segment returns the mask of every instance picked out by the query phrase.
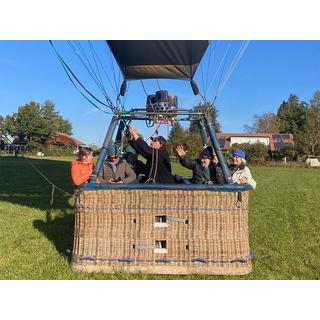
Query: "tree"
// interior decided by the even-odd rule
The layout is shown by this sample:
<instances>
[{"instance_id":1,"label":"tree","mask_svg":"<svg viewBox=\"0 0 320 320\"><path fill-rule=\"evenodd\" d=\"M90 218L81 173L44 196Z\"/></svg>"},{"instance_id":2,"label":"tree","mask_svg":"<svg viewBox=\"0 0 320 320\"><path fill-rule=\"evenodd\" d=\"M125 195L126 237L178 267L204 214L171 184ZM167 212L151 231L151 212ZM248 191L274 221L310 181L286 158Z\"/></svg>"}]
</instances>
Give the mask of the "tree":
<instances>
[{"instance_id":1,"label":"tree","mask_svg":"<svg viewBox=\"0 0 320 320\"><path fill-rule=\"evenodd\" d=\"M193 132L189 130L186 130L185 135L185 139L183 140L183 144L185 148L186 151L188 151L188 156L190 159L194 159L198 157L199 154L203 147L202 148L202 143L200 135L198 132Z\"/></svg>"},{"instance_id":2,"label":"tree","mask_svg":"<svg viewBox=\"0 0 320 320\"><path fill-rule=\"evenodd\" d=\"M217 119L218 112L216 108L212 103L208 102L207 102L204 104L200 103L196 106L194 107L193 111L196 112L203 112L210 116L212 125L217 133L221 131L221 129L220 125ZM189 128L190 130L190 132L195 132L199 133L199 129L196 123L192 122Z\"/></svg>"},{"instance_id":3,"label":"tree","mask_svg":"<svg viewBox=\"0 0 320 320\"><path fill-rule=\"evenodd\" d=\"M307 111L305 128L302 134L301 135L301 140L305 143L303 149L308 153L314 155L318 155L320 150L320 134L319 111L316 106L311 106Z\"/></svg>"},{"instance_id":4,"label":"tree","mask_svg":"<svg viewBox=\"0 0 320 320\"><path fill-rule=\"evenodd\" d=\"M254 114L253 126L245 125L244 127L244 131L248 133L272 133L279 132L279 121L278 116L273 113L265 113L261 115Z\"/></svg>"},{"instance_id":5,"label":"tree","mask_svg":"<svg viewBox=\"0 0 320 320\"><path fill-rule=\"evenodd\" d=\"M311 100L311 107L312 107L316 108L320 113L320 90L317 90L314 94L312 99Z\"/></svg>"},{"instance_id":6,"label":"tree","mask_svg":"<svg viewBox=\"0 0 320 320\"><path fill-rule=\"evenodd\" d=\"M59 132L71 134L72 126L68 120L64 119L54 110L55 106L52 102L46 101L42 107L39 103L32 101L30 103L20 106L17 112L7 116L6 117L3 122L3 129L5 133L13 137L17 137L21 143L26 143L33 145L44 142L51 134Z\"/></svg>"},{"instance_id":7,"label":"tree","mask_svg":"<svg viewBox=\"0 0 320 320\"><path fill-rule=\"evenodd\" d=\"M279 129L280 133L290 133L294 135L294 136L298 136L304 129L306 122L306 118L307 108L305 102L300 102L298 97L295 95L290 95L288 101L282 103L279 108L277 114L279 121Z\"/></svg>"},{"instance_id":8,"label":"tree","mask_svg":"<svg viewBox=\"0 0 320 320\"><path fill-rule=\"evenodd\" d=\"M277 115L279 119L279 133L289 133L293 134L294 138L295 146L296 150L301 154L305 153L305 132L307 124L307 118L308 108L306 102L300 102L298 97L295 95L290 95L289 99L281 104L278 110Z\"/></svg>"},{"instance_id":9,"label":"tree","mask_svg":"<svg viewBox=\"0 0 320 320\"><path fill-rule=\"evenodd\" d=\"M170 131L168 138L167 145L167 149L170 155L174 155L175 154L173 148L178 144L183 144L183 142L185 138L185 131L182 127L179 122L176 122Z\"/></svg>"}]
</instances>

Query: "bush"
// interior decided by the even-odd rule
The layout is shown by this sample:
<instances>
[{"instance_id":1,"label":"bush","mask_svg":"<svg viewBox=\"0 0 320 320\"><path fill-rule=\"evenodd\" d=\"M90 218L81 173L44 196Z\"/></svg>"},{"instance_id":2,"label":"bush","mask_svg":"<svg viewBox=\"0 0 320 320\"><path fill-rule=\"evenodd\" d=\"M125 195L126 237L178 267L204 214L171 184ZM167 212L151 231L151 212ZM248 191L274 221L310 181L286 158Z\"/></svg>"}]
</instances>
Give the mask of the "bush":
<instances>
[{"instance_id":1,"label":"bush","mask_svg":"<svg viewBox=\"0 0 320 320\"><path fill-rule=\"evenodd\" d=\"M285 157L287 158L287 161L296 161L298 158L298 151L292 146L285 146L285 147L279 150L276 150L273 156L273 159L276 160L280 160Z\"/></svg>"},{"instance_id":2,"label":"bush","mask_svg":"<svg viewBox=\"0 0 320 320\"><path fill-rule=\"evenodd\" d=\"M241 149L245 151L246 155L246 160L250 163L262 164L269 160L270 156L269 155L268 146L260 142L252 144L248 143L238 144L233 144L230 149L229 152L229 156L232 157L232 155L235 149Z\"/></svg>"}]
</instances>

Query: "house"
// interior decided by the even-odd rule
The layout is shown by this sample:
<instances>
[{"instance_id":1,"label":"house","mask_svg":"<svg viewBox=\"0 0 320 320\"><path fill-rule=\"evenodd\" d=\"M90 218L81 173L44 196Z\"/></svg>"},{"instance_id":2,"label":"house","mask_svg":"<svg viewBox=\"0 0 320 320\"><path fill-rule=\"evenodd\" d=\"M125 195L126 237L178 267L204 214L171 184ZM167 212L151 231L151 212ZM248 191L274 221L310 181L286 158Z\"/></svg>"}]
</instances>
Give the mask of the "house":
<instances>
[{"instance_id":1,"label":"house","mask_svg":"<svg viewBox=\"0 0 320 320\"><path fill-rule=\"evenodd\" d=\"M292 146L294 145L293 136L292 134L268 133L224 133L220 132L222 133L217 133L217 137L221 147L223 151L228 151L233 144L251 143L255 143L259 142L265 144L269 149L272 153L283 148L288 145Z\"/></svg>"},{"instance_id":2,"label":"house","mask_svg":"<svg viewBox=\"0 0 320 320\"><path fill-rule=\"evenodd\" d=\"M54 133L56 134L52 134L44 143L45 146L49 146L53 145L58 146L74 146L78 148L81 147L86 146L86 144L82 142L67 134L63 133Z\"/></svg>"}]
</instances>

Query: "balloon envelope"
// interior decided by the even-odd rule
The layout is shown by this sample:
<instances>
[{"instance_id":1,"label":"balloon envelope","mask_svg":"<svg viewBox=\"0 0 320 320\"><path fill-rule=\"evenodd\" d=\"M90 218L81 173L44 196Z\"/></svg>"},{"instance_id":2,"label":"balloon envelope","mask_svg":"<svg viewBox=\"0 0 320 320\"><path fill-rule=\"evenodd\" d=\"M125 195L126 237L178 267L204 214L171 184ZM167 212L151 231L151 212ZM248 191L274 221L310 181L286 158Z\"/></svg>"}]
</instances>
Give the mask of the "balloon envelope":
<instances>
[{"instance_id":1,"label":"balloon envelope","mask_svg":"<svg viewBox=\"0 0 320 320\"><path fill-rule=\"evenodd\" d=\"M108 40L107 42L122 72L125 79L131 80L160 78L186 80L191 80L209 44L209 40Z\"/></svg>"}]
</instances>

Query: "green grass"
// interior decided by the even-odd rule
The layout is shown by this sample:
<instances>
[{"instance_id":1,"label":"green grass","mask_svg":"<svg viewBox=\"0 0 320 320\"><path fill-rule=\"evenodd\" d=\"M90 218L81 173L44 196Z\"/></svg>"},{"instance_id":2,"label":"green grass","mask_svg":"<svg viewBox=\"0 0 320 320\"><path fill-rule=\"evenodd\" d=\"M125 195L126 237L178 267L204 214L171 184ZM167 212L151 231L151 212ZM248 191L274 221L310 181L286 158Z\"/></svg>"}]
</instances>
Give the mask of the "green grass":
<instances>
[{"instance_id":1,"label":"green grass","mask_svg":"<svg viewBox=\"0 0 320 320\"><path fill-rule=\"evenodd\" d=\"M208 277L192 276L156 276L141 274L116 273L112 274L94 273L90 274L75 272L70 267L70 250L72 250L74 215L73 198L58 191L55 192L53 207L50 206L51 186L22 158L0 156L0 279L320 279L320 207L319 203L320 185L320 170L303 168L283 168L253 167L251 170L257 182L257 189L250 192L250 206L249 223L251 252L255 253L256 257L253 261L253 270L250 275L237 277L217 276ZM31 159L33 164L58 186L70 193L74 192L70 180L70 158L56 158ZM174 173L188 174L187 170L174 163Z\"/></svg>"}]
</instances>

